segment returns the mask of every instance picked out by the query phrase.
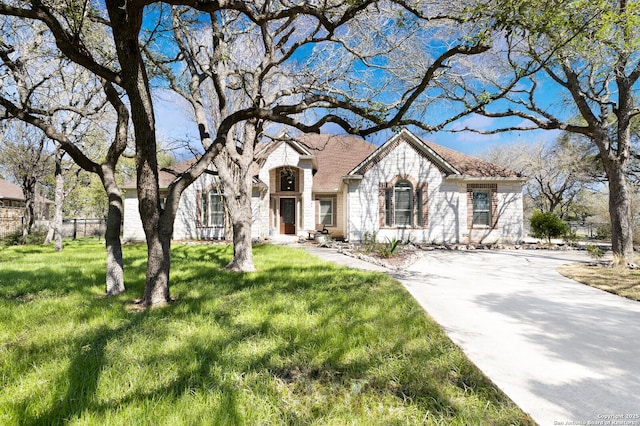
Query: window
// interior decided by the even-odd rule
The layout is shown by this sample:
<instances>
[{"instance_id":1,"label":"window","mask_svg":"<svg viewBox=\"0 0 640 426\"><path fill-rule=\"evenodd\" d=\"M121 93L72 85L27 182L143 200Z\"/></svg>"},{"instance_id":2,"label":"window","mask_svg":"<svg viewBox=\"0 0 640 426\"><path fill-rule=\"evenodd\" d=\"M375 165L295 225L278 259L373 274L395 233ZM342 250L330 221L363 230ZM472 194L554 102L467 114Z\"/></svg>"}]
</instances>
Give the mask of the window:
<instances>
[{"instance_id":1,"label":"window","mask_svg":"<svg viewBox=\"0 0 640 426\"><path fill-rule=\"evenodd\" d=\"M395 226L402 227L412 226L413 209L412 196L412 185L406 180L404 181L399 181L394 188L395 210Z\"/></svg>"},{"instance_id":2,"label":"window","mask_svg":"<svg viewBox=\"0 0 640 426\"><path fill-rule=\"evenodd\" d=\"M382 182L379 185L379 219L380 227L418 227L423 228L428 227L428 214L427 185L424 181L416 183L414 192L414 184L405 179L397 181L395 185Z\"/></svg>"},{"instance_id":3,"label":"window","mask_svg":"<svg viewBox=\"0 0 640 426\"><path fill-rule=\"evenodd\" d=\"M333 211L334 209L333 204L333 200L330 198L324 198L319 200L319 223L323 225L330 226L334 226L333 219Z\"/></svg>"},{"instance_id":4,"label":"window","mask_svg":"<svg viewBox=\"0 0 640 426\"><path fill-rule=\"evenodd\" d=\"M296 192L296 172L291 169L280 169L280 191L285 192Z\"/></svg>"},{"instance_id":5,"label":"window","mask_svg":"<svg viewBox=\"0 0 640 426\"><path fill-rule=\"evenodd\" d=\"M209 192L209 226L221 227L224 226L224 210L223 206L222 197L219 192L213 190Z\"/></svg>"},{"instance_id":6,"label":"window","mask_svg":"<svg viewBox=\"0 0 640 426\"><path fill-rule=\"evenodd\" d=\"M200 219L201 226L210 227L224 227L224 209L222 196L216 189L203 193L201 198Z\"/></svg>"},{"instance_id":7,"label":"window","mask_svg":"<svg viewBox=\"0 0 640 426\"><path fill-rule=\"evenodd\" d=\"M481 190L475 189L472 193L473 216L472 223L473 226L491 226L491 199L490 190Z\"/></svg>"}]
</instances>

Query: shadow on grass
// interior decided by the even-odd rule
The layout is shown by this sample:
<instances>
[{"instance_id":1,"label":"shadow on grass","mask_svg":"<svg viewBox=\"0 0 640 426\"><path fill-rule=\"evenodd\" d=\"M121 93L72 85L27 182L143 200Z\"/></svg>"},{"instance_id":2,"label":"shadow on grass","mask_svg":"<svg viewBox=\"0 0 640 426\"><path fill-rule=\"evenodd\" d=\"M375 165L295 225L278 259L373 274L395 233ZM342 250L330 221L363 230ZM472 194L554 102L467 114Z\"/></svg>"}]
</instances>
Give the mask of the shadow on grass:
<instances>
[{"instance_id":1,"label":"shadow on grass","mask_svg":"<svg viewBox=\"0 0 640 426\"><path fill-rule=\"evenodd\" d=\"M73 344L74 353L67 369L67 377L68 385L55 389L61 394L53 398L55 402L47 411L33 416L25 415L21 422L25 425L46 425L63 424L72 419L78 417L87 410L93 410L95 394L98 387L101 373L107 362L105 354L105 349L109 341L115 337L123 334L135 327L140 322L137 316L131 322L111 330L104 325L75 340ZM30 411L24 406L18 411L26 413ZM22 405L27 405L29 401L24 401Z\"/></svg>"},{"instance_id":2,"label":"shadow on grass","mask_svg":"<svg viewBox=\"0 0 640 426\"><path fill-rule=\"evenodd\" d=\"M214 401L202 406L183 407L186 423L200 421L199 413L211 424L247 424L247 408L261 401L277 412L281 422L314 423L330 417L333 405L317 406L318 395L324 395L348 412L354 399L364 395L361 404L376 396L391 397L397 406L416 405L423 414L432 412L443 418L455 418L461 410L460 400L471 389L489 406L498 406L506 402L490 383L474 369L399 285L382 274L361 272L317 262L304 253L273 247L256 247L255 254L260 264L258 273L240 274L221 271L232 255L229 246L179 246L173 249L173 291L180 300L166 307L138 313L125 312L121 305L109 307L110 299L89 299L83 312L66 320L95 324L77 336L60 336L35 352L29 343L10 350L25 370L43 361L47 353L61 353L64 369L45 392L55 394L46 410L33 412L27 399L15 403L16 411L23 415L23 424L60 424L87 415L96 419L122 411L139 412L141 406L159 404L174 407L195 396ZM49 273L49 288L63 279L64 274L53 271L30 271L39 283L29 290L37 292L48 288L43 280ZM138 255L127 258L125 268L144 281L144 264ZM86 295L82 283L63 286L66 291ZM121 393L108 398L99 395L107 388L122 389ZM115 324L98 320L109 311ZM293 395L299 403L290 405L283 395ZM12 289L5 294L29 294ZM133 355L136 364L126 360Z\"/></svg>"}]
</instances>

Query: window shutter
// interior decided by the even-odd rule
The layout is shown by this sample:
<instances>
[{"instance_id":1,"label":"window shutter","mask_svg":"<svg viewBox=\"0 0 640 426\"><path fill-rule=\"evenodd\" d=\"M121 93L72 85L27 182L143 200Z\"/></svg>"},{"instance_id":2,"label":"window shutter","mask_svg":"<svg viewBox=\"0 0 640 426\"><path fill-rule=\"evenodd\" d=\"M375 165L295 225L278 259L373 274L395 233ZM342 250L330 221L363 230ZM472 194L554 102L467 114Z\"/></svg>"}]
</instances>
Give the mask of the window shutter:
<instances>
[{"instance_id":1,"label":"window shutter","mask_svg":"<svg viewBox=\"0 0 640 426\"><path fill-rule=\"evenodd\" d=\"M335 197L332 197L332 223L335 228L337 225L337 196L333 196Z\"/></svg>"},{"instance_id":2,"label":"window shutter","mask_svg":"<svg viewBox=\"0 0 640 426\"><path fill-rule=\"evenodd\" d=\"M394 215L395 217L395 206L393 192L394 194L394 189L393 184L388 183L385 191L386 201L388 202L388 206L386 214L386 225L389 227L393 227L395 224Z\"/></svg>"},{"instance_id":3,"label":"window shutter","mask_svg":"<svg viewBox=\"0 0 640 426\"><path fill-rule=\"evenodd\" d=\"M199 227L203 226L201 221L202 215L202 202L203 192L199 190L196 193L196 226Z\"/></svg>"},{"instance_id":4,"label":"window shutter","mask_svg":"<svg viewBox=\"0 0 640 426\"><path fill-rule=\"evenodd\" d=\"M416 227L428 227L428 205L427 186L427 182L419 182L417 186L416 193L416 203L414 203L416 215Z\"/></svg>"},{"instance_id":5,"label":"window shutter","mask_svg":"<svg viewBox=\"0 0 640 426\"><path fill-rule=\"evenodd\" d=\"M380 182L379 185L379 227L381 228L386 225L386 212L385 208L386 204L386 190L387 186L386 182Z\"/></svg>"},{"instance_id":6,"label":"window shutter","mask_svg":"<svg viewBox=\"0 0 640 426\"><path fill-rule=\"evenodd\" d=\"M473 188L471 185L467 185L467 228L470 229L473 227Z\"/></svg>"},{"instance_id":7,"label":"window shutter","mask_svg":"<svg viewBox=\"0 0 640 426\"><path fill-rule=\"evenodd\" d=\"M498 220L498 204L497 185L496 185L491 188L491 214L492 228L497 228Z\"/></svg>"}]
</instances>

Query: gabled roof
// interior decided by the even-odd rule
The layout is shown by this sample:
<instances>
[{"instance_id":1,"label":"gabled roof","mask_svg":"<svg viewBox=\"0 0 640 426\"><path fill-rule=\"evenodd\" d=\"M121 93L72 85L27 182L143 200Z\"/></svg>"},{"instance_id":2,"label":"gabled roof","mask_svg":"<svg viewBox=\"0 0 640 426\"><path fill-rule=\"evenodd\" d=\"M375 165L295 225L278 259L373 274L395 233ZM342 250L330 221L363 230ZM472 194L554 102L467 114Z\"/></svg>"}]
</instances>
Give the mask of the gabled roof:
<instances>
[{"instance_id":1,"label":"gabled roof","mask_svg":"<svg viewBox=\"0 0 640 426\"><path fill-rule=\"evenodd\" d=\"M314 175L312 192L323 193L337 192L341 183L341 178L346 175L365 158L374 152L378 147L357 136L341 136L326 134L306 134L296 138L312 154L316 156L318 165L316 174Z\"/></svg>"},{"instance_id":2,"label":"gabled roof","mask_svg":"<svg viewBox=\"0 0 640 426\"><path fill-rule=\"evenodd\" d=\"M190 159L162 169L159 172L159 187L162 189L166 189L176 177L173 172L177 173L181 173L185 171L199 159L195 157ZM125 182L122 186L123 189L136 189L136 181L135 176L132 180Z\"/></svg>"},{"instance_id":3,"label":"gabled roof","mask_svg":"<svg viewBox=\"0 0 640 426\"><path fill-rule=\"evenodd\" d=\"M254 157L258 159L265 159L284 143L286 143L289 145L301 155L306 156L313 155L305 146L301 144L295 139L283 140L281 139L276 141L259 143L256 147L254 153Z\"/></svg>"},{"instance_id":4,"label":"gabled roof","mask_svg":"<svg viewBox=\"0 0 640 426\"><path fill-rule=\"evenodd\" d=\"M422 140L406 129L403 129L386 142L359 164L350 171L349 175L362 175L385 157L402 142L409 144L416 152L431 161L445 176L455 176L475 178L520 178L519 174L513 171L440 145Z\"/></svg>"},{"instance_id":5,"label":"gabled roof","mask_svg":"<svg viewBox=\"0 0 640 426\"><path fill-rule=\"evenodd\" d=\"M19 186L9 182L3 179L0 179L0 199L23 201L25 200L22 190Z\"/></svg>"},{"instance_id":6,"label":"gabled roof","mask_svg":"<svg viewBox=\"0 0 640 426\"><path fill-rule=\"evenodd\" d=\"M359 137L350 135L307 134L286 140L280 140L258 144L255 149L255 157L261 165L277 148L286 143L302 156L313 161L315 171L312 190L316 193L331 193L339 191L343 176L355 176L362 175L385 157L402 142L406 142L420 155L432 162L445 176L465 178L495 178L520 179L520 175L513 171L434 143L422 140L405 128L379 147ZM168 171L162 169L159 173L160 188L167 188L176 176ZM192 158L167 168L177 173L185 172L198 158ZM122 188L135 188L137 182L133 180L124 184ZM255 181L255 185L265 185L264 183Z\"/></svg>"}]
</instances>

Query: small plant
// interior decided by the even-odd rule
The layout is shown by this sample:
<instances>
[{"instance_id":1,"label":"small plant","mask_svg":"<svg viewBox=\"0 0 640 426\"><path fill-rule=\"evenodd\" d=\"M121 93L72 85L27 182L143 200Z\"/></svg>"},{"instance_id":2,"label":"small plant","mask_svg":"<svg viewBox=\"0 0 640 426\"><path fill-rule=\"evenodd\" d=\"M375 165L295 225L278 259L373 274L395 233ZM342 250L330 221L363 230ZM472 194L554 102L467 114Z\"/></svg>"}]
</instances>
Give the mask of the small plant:
<instances>
[{"instance_id":1,"label":"small plant","mask_svg":"<svg viewBox=\"0 0 640 426\"><path fill-rule=\"evenodd\" d=\"M377 238L377 233L375 232L371 233L365 232L362 237L361 250L363 253L368 254L376 250L378 245Z\"/></svg>"},{"instance_id":2,"label":"small plant","mask_svg":"<svg viewBox=\"0 0 640 426\"><path fill-rule=\"evenodd\" d=\"M393 256L395 252L398 247L399 241L398 239L394 237L394 238L390 240L387 237L387 244L380 244L378 249L378 253L381 257L385 258L389 258Z\"/></svg>"},{"instance_id":3,"label":"small plant","mask_svg":"<svg viewBox=\"0 0 640 426\"><path fill-rule=\"evenodd\" d=\"M590 244L586 246L586 250L589 256L595 259L600 259L604 256L604 252L599 246Z\"/></svg>"},{"instance_id":4,"label":"small plant","mask_svg":"<svg viewBox=\"0 0 640 426\"><path fill-rule=\"evenodd\" d=\"M569 227L557 215L552 212L543 212L539 210L536 210L530 220L532 235L537 238L546 238L549 244L551 243L551 239L566 235Z\"/></svg>"},{"instance_id":5,"label":"small plant","mask_svg":"<svg viewBox=\"0 0 640 426\"><path fill-rule=\"evenodd\" d=\"M567 228L567 232L563 235L563 239L566 244L570 246L575 247L577 244L579 239L577 233L575 229L571 229L568 225Z\"/></svg>"}]
</instances>

